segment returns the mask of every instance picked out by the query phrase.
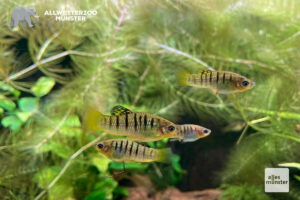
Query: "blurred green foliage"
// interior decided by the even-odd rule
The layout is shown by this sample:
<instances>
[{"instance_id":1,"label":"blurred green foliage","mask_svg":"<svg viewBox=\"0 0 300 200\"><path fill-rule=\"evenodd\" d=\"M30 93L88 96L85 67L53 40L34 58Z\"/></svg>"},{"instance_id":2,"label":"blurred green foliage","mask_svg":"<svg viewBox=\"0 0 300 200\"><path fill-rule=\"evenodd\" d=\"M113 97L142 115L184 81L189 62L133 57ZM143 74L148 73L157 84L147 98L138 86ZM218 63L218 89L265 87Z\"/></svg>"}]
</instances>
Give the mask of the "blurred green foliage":
<instances>
[{"instance_id":1,"label":"blurred green foliage","mask_svg":"<svg viewBox=\"0 0 300 200\"><path fill-rule=\"evenodd\" d=\"M77 0L51 1L21 0L1 2L0 51L0 113L2 125L0 135L0 191L1 199L114 199L129 196L128 189L112 177L113 172L123 170L123 163L111 162L92 148L94 142L111 137L102 132L94 133L86 132L82 125L82 117L87 104L107 114L113 106L120 104L137 111L155 113L176 123L181 123L182 119L188 116L200 124L204 122L209 124L211 129L221 130L225 125L239 121L243 121L248 124L239 143L233 147L224 169L218 174L223 187L222 199L299 199L300 188L296 173L292 172L291 189L290 193L279 195L270 195L263 192L264 167L276 167L283 162L295 162L300 159L299 135L295 130L295 124L299 123L300 112L299 26L299 14L300 4L296 1L270 0L240 1L234 0L140 1L119 1ZM176 82L176 73L182 69L195 73L208 67L236 72L245 75L256 82L256 87L249 91L239 94L214 96L210 91L178 86ZM185 171L180 167L180 157L174 154L169 165L154 163L126 163L128 177L135 173L148 175L155 186L155 190L161 190L179 183ZM17 6L35 7L41 20L33 29L22 27L16 31L12 31L9 26L10 13ZM57 22L52 17L43 15L45 10L59 10L63 8L75 10L87 10L96 9L98 13L84 22ZM148 144L154 148L163 148L168 146L167 140Z\"/></svg>"}]
</instances>

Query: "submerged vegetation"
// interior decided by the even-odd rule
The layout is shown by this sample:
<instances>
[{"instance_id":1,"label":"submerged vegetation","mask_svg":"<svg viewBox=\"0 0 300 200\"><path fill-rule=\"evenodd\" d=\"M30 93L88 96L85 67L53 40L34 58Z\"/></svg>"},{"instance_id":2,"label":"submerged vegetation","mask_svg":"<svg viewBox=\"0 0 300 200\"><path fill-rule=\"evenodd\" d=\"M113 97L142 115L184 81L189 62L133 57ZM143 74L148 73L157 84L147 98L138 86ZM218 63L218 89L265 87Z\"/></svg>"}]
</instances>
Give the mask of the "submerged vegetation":
<instances>
[{"instance_id":1,"label":"submerged vegetation","mask_svg":"<svg viewBox=\"0 0 300 200\"><path fill-rule=\"evenodd\" d=\"M52 1L20 0L1 3L0 50L0 112L2 125L0 135L0 199L119 199L131 195L127 187L137 187L136 173L141 175L143 181L154 193L175 185L186 190L192 190L215 187L222 190L221 199L300 199L299 170L290 165L290 193L264 193L264 168L277 167L281 163L300 163L300 136L296 128L300 122L300 56L299 40L300 22L300 2L279 0L211 1L207 0L165 1L129 1L66 0L59 3ZM192 123L204 126L212 130L211 135L196 142L180 144L165 140L147 143L151 148L162 148L171 146L174 153L170 164L150 163L126 163L126 175L117 175L124 168L122 163L110 161L94 149L93 145L104 139L115 138L104 132L88 132L83 127L83 114L87 105L107 114L114 105L122 105L136 112L146 112L156 114L177 124ZM182 69L196 74L205 69L229 71L243 75L256 82L256 86L250 90L240 93L224 95L217 95L206 89L179 86L175 77ZM13 31L9 26L10 12L18 6L34 7L41 19L33 28L23 27ZM57 22L53 16L44 15L45 10L97 10L97 15L89 17L85 22ZM197 177L198 173L208 173L210 182L203 178L200 187L197 181L181 181L186 177ZM241 128L236 131L224 130L237 122L243 122ZM197 175L189 170L194 162ZM215 163L222 163L218 169L210 172L208 168L217 169ZM203 154L206 160L196 162ZM187 182L192 184L183 186Z\"/></svg>"}]
</instances>

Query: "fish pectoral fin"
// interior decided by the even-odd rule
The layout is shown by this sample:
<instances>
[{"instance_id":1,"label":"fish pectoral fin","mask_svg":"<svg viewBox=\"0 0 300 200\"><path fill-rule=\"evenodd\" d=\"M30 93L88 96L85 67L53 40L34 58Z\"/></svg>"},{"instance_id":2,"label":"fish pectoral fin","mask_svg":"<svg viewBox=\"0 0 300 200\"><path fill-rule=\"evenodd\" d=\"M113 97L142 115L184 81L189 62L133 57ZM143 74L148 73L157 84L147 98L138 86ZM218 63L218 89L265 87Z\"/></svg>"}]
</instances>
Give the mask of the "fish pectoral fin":
<instances>
[{"instance_id":1,"label":"fish pectoral fin","mask_svg":"<svg viewBox=\"0 0 300 200\"><path fill-rule=\"evenodd\" d=\"M132 113L132 111L122 106L118 105L116 106L114 106L111 110L111 115L117 116L122 115L127 113L129 113L127 114Z\"/></svg>"}]
</instances>

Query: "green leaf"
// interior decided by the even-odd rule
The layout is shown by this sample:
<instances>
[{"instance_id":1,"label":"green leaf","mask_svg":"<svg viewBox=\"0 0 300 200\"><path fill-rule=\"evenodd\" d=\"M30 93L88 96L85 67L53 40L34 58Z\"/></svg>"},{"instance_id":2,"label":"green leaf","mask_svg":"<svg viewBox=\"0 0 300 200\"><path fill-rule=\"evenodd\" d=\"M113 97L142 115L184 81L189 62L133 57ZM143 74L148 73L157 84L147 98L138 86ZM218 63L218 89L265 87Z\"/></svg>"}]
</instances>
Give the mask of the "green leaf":
<instances>
[{"instance_id":1,"label":"green leaf","mask_svg":"<svg viewBox=\"0 0 300 200\"><path fill-rule=\"evenodd\" d=\"M18 102L19 107L22 112L33 112L38 109L38 98L26 97L25 98L21 98Z\"/></svg>"},{"instance_id":2,"label":"green leaf","mask_svg":"<svg viewBox=\"0 0 300 200\"><path fill-rule=\"evenodd\" d=\"M0 114L1 116L4 112L4 109L0 107Z\"/></svg>"},{"instance_id":3,"label":"green leaf","mask_svg":"<svg viewBox=\"0 0 300 200\"><path fill-rule=\"evenodd\" d=\"M106 200L106 192L104 191L99 190L99 191L92 192L92 193L87 196L84 200Z\"/></svg>"},{"instance_id":4,"label":"green leaf","mask_svg":"<svg viewBox=\"0 0 300 200\"><path fill-rule=\"evenodd\" d=\"M19 97L21 93L19 93L21 92L8 85L3 83L4 82L0 82L0 89L5 90L3 91L8 91L14 95L15 97Z\"/></svg>"},{"instance_id":5,"label":"green leaf","mask_svg":"<svg viewBox=\"0 0 300 200\"><path fill-rule=\"evenodd\" d=\"M11 127L9 128L13 131L18 131L20 128L22 124L22 121L15 116L13 114L12 116L8 116L3 118L1 122L4 127Z\"/></svg>"},{"instance_id":6,"label":"green leaf","mask_svg":"<svg viewBox=\"0 0 300 200\"><path fill-rule=\"evenodd\" d=\"M125 163L125 170L141 170L146 168L148 166L144 165L143 165L139 163ZM123 170L123 163L121 162L110 162L109 169L112 170L119 170L117 171Z\"/></svg>"},{"instance_id":7,"label":"green leaf","mask_svg":"<svg viewBox=\"0 0 300 200\"><path fill-rule=\"evenodd\" d=\"M45 168L44 168L34 175L33 180L34 181L37 183L40 188L46 188L52 180L56 177L59 172L60 168L53 166Z\"/></svg>"},{"instance_id":8,"label":"green leaf","mask_svg":"<svg viewBox=\"0 0 300 200\"><path fill-rule=\"evenodd\" d=\"M55 154L60 157L63 158L67 159L68 158L74 153L74 150L68 146L62 143L57 141L52 140L48 142L41 146L42 147L37 150L40 152L46 152L50 151L54 154Z\"/></svg>"},{"instance_id":9,"label":"green leaf","mask_svg":"<svg viewBox=\"0 0 300 200\"><path fill-rule=\"evenodd\" d=\"M105 155L99 154L99 158L97 155L97 157L93 157L92 159L92 163L95 165L100 172L106 172L108 168L108 166L110 162L111 161L104 156Z\"/></svg>"},{"instance_id":10,"label":"green leaf","mask_svg":"<svg viewBox=\"0 0 300 200\"><path fill-rule=\"evenodd\" d=\"M48 94L55 84L55 80L53 78L47 77L41 77L31 89L34 95L38 97L41 97L47 94Z\"/></svg>"},{"instance_id":11,"label":"green leaf","mask_svg":"<svg viewBox=\"0 0 300 200\"><path fill-rule=\"evenodd\" d=\"M26 122L28 119L32 114L31 112L17 112L16 114L18 117L22 122Z\"/></svg>"},{"instance_id":12,"label":"green leaf","mask_svg":"<svg viewBox=\"0 0 300 200\"><path fill-rule=\"evenodd\" d=\"M118 188L117 186L113 192L113 194L114 198L121 199L121 197L124 197L129 195L129 193L128 189L124 187L118 186Z\"/></svg>"},{"instance_id":13,"label":"green leaf","mask_svg":"<svg viewBox=\"0 0 300 200\"><path fill-rule=\"evenodd\" d=\"M300 163L290 162L292 163L282 163L278 164L279 166L284 167L289 167L296 168L300 170Z\"/></svg>"},{"instance_id":14,"label":"green leaf","mask_svg":"<svg viewBox=\"0 0 300 200\"><path fill-rule=\"evenodd\" d=\"M94 191L104 191L106 193L106 197L110 196L114 189L117 187L118 183L114 179L110 178L105 178L105 179L97 183L96 184L94 187Z\"/></svg>"},{"instance_id":15,"label":"green leaf","mask_svg":"<svg viewBox=\"0 0 300 200\"><path fill-rule=\"evenodd\" d=\"M180 157L177 155L173 155L171 158L172 165L175 171L179 173L183 172L182 171L182 169L180 165Z\"/></svg>"},{"instance_id":16,"label":"green leaf","mask_svg":"<svg viewBox=\"0 0 300 200\"><path fill-rule=\"evenodd\" d=\"M16 106L14 102L13 101L6 98L5 96L1 95L0 98L0 107L4 108L6 110L10 111L14 110Z\"/></svg>"}]
</instances>

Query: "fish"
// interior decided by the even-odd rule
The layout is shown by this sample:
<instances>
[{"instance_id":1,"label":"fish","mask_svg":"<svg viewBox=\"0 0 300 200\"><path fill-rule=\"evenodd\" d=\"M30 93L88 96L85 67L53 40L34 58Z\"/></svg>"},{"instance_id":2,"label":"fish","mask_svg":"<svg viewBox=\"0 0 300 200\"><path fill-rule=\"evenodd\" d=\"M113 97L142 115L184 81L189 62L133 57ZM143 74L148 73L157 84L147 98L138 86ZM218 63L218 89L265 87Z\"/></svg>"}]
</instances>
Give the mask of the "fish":
<instances>
[{"instance_id":1,"label":"fish","mask_svg":"<svg viewBox=\"0 0 300 200\"><path fill-rule=\"evenodd\" d=\"M177 129L177 125L161 117L157 116L153 114L141 112L134 112L122 106L114 106L111 111L111 115L105 115L98 111L92 108L88 108L85 115L84 119L85 129L92 131L97 131L102 130L107 133L114 135L123 136L127 136L133 140L137 140L143 142L155 141L160 140L164 138L169 138L176 134Z\"/></svg>"},{"instance_id":2,"label":"fish","mask_svg":"<svg viewBox=\"0 0 300 200\"><path fill-rule=\"evenodd\" d=\"M246 122L242 121L237 121L235 122L234 122L226 126L223 130L225 133L230 132L238 132L242 130L247 124Z\"/></svg>"},{"instance_id":3,"label":"fish","mask_svg":"<svg viewBox=\"0 0 300 200\"><path fill-rule=\"evenodd\" d=\"M255 82L239 74L227 71L217 71L205 70L201 71L197 74L192 74L186 71L183 70L178 73L177 77L177 81L179 85L184 86L190 86L198 88L208 88L212 90L215 94L228 94L240 92L244 92L244 91L252 89L255 85Z\"/></svg>"},{"instance_id":4,"label":"fish","mask_svg":"<svg viewBox=\"0 0 300 200\"><path fill-rule=\"evenodd\" d=\"M170 148L158 149L154 149L140 144L134 141L126 139L110 139L112 140L108 140L100 142L96 144L95 145L95 149L99 152L103 154L108 158L111 160L119 162L156 162L169 163L172 153Z\"/></svg>"},{"instance_id":5,"label":"fish","mask_svg":"<svg viewBox=\"0 0 300 200\"><path fill-rule=\"evenodd\" d=\"M178 130L176 133L176 135L171 138L171 141L178 140L179 140L182 142L193 142L201 138L207 137L211 132L211 130L201 126L192 124L186 124L182 125L176 125L178 126Z\"/></svg>"}]
</instances>

